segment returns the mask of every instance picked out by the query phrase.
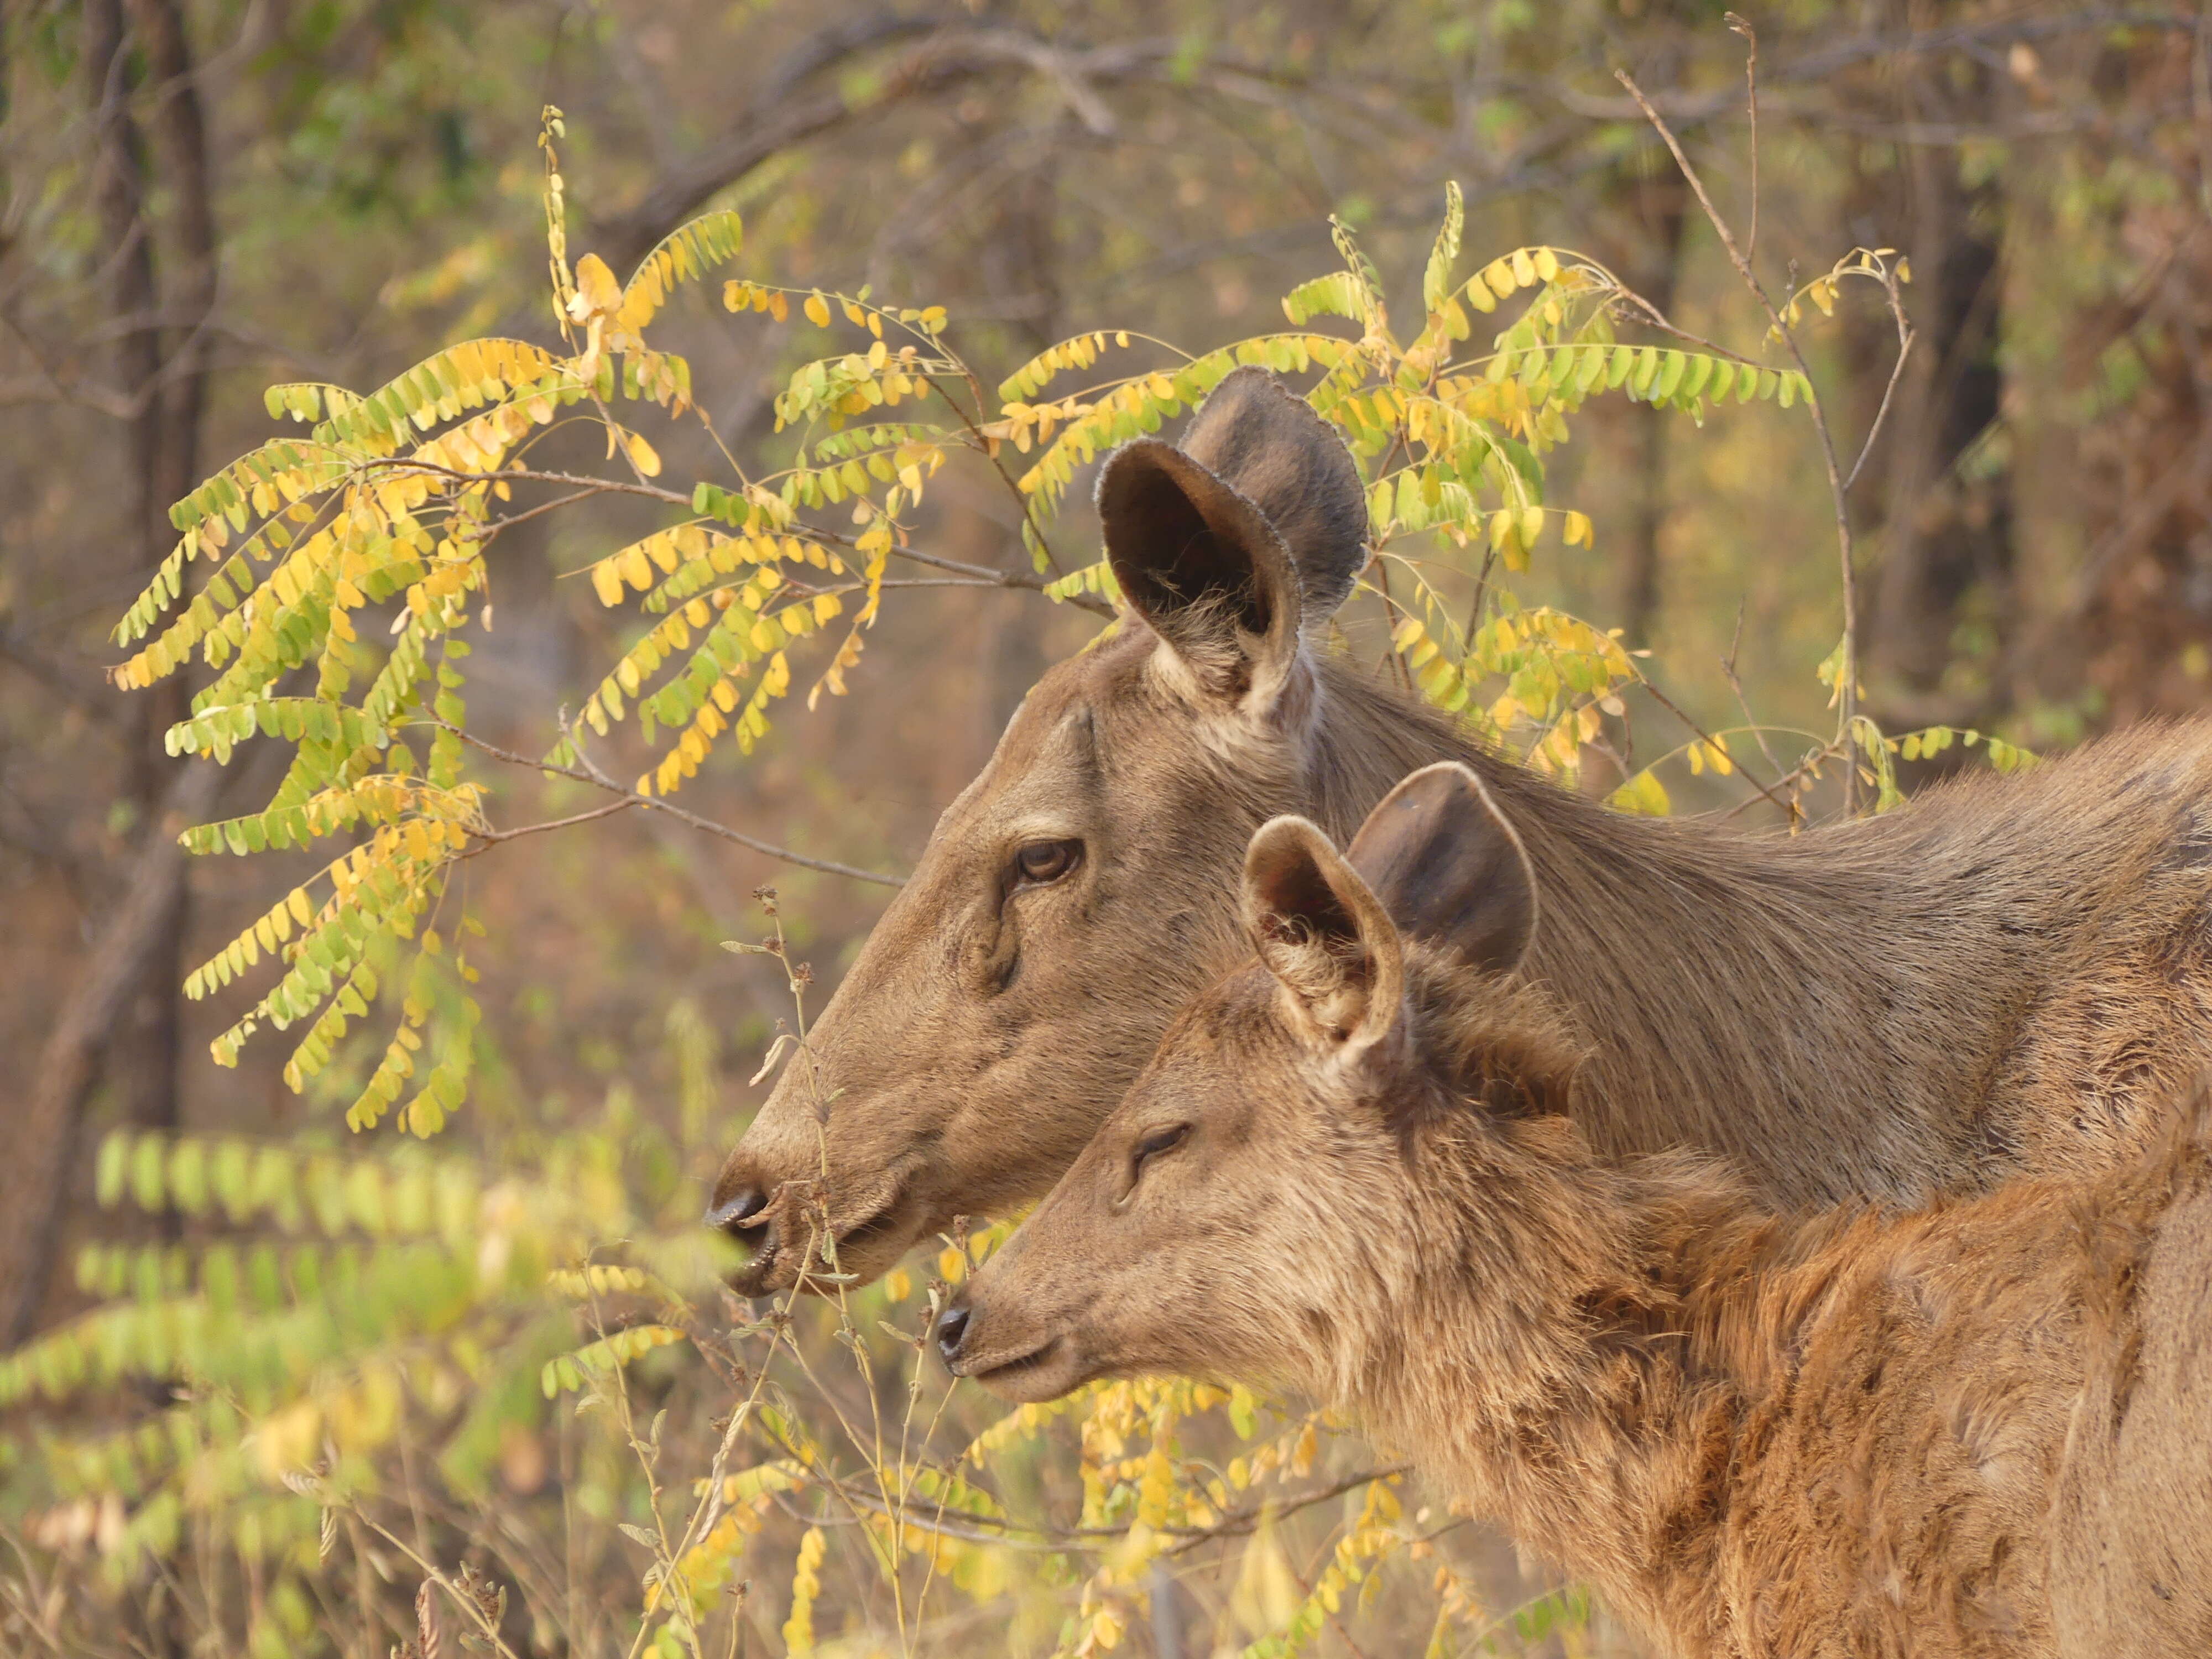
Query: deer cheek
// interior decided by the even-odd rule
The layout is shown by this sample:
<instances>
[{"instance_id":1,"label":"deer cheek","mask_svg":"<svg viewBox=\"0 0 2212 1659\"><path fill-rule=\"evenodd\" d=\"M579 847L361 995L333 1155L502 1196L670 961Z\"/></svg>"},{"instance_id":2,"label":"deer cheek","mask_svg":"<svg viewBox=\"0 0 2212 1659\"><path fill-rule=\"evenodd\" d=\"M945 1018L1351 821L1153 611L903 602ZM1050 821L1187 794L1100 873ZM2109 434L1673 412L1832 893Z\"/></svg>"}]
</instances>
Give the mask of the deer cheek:
<instances>
[{"instance_id":1,"label":"deer cheek","mask_svg":"<svg viewBox=\"0 0 2212 1659\"><path fill-rule=\"evenodd\" d=\"M979 911L962 952L963 979L976 994L988 997L1000 994L1011 988L1020 974L1020 930L1015 917L1003 906Z\"/></svg>"}]
</instances>

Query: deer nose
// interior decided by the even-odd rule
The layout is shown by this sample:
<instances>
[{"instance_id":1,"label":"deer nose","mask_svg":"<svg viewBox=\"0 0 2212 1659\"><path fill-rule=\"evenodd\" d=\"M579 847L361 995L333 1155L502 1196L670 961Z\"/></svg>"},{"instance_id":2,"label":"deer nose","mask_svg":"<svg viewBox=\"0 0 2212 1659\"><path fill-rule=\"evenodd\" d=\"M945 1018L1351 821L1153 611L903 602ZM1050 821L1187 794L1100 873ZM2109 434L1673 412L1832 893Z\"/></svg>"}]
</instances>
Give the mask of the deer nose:
<instances>
[{"instance_id":1,"label":"deer nose","mask_svg":"<svg viewBox=\"0 0 2212 1659\"><path fill-rule=\"evenodd\" d=\"M957 1373L961 1348L970 1323L970 1311L964 1303L955 1302L945 1309L939 1317L936 1328L936 1340L939 1352L948 1370Z\"/></svg>"},{"instance_id":2,"label":"deer nose","mask_svg":"<svg viewBox=\"0 0 2212 1659\"><path fill-rule=\"evenodd\" d=\"M738 1229L765 1209L768 1200L763 1191L751 1187L742 1187L726 1194L718 1194L707 1211L704 1220L708 1226L740 1236Z\"/></svg>"}]
</instances>

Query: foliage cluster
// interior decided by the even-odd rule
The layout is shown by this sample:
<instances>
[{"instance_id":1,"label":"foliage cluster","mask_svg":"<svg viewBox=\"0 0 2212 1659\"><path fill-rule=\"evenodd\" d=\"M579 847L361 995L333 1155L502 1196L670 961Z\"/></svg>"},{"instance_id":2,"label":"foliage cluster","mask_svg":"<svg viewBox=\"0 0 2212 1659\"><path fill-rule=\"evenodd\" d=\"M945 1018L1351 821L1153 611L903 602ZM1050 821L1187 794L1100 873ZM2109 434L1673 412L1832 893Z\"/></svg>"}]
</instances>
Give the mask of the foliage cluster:
<instances>
[{"instance_id":1,"label":"foliage cluster","mask_svg":"<svg viewBox=\"0 0 2212 1659\"><path fill-rule=\"evenodd\" d=\"M1322 1421L1237 1392L1173 1381L1115 1384L1000 1418L921 1363L929 1313L1003 1231L949 1237L927 1285L903 1269L863 1290L824 1258L809 1288L763 1310L730 1304L676 1170L684 1151L621 1107L496 1171L424 1146L466 1103L477 1050L466 866L511 838L625 811L665 811L714 756L752 754L796 690L842 696L902 586L1022 586L1111 616L1111 571L1063 560L1071 485L1106 448L1173 421L1243 363L1295 377L1357 456L1369 486L1373 548L1364 599L1389 672L1571 787L1602 750L1623 811L1669 811L1668 775L1768 769L1758 792L1788 810L1825 772L1854 769L1894 802L1894 763L1962 742L2009 766L2020 752L1973 731L1885 735L1861 714L1827 734L1695 726L1638 760L1626 695L1674 708L1616 631L1516 596L1539 553L1590 547L1590 518L1547 497L1547 465L1590 399L1613 393L1705 422L1752 402L1793 410L1815 392L1796 363L1694 342L1595 258L1547 245L1515 248L1462 275L1463 202L1451 191L1406 338L1350 226L1334 226L1342 266L1285 296L1286 328L1193 356L1136 331L1092 331L1053 346L988 389L943 309L744 276L739 215L714 212L668 237L623 282L594 253L570 259L556 110L542 138L553 343L479 338L445 349L367 395L319 383L272 387L268 412L293 423L175 505L176 548L116 629L125 687L198 675L168 751L227 763L256 738L286 747L283 776L264 808L186 832L191 852L313 863L185 984L196 999L263 987L213 1045L224 1066L264 1031L287 1033L289 1087L342 1092L356 1143L342 1156L223 1139L117 1137L100 1153L101 1199L165 1218L166 1241L88 1250L78 1268L94 1309L0 1363L0 1401L33 1425L5 1442L27 1577L56 1592L14 1616L58 1650L82 1638L104 1592L136 1608L148 1641L186 1628L258 1655L384 1650L394 1599L412 1607L417 1651L708 1653L956 1650L979 1644L1083 1656L1112 1650L1203 1563L1220 1589L1205 1617L1227 1650L1279 1656L1419 1599L1431 1654L1581 1642L1589 1610L1565 1592L1507 1608L1452 1543L1462 1519L1405 1504L1400 1476ZM610 496L648 507L653 527L574 571L627 629L620 652L535 756L514 756L469 730L469 636L491 624L489 547L514 525ZM793 331L775 410L783 464L750 470L715 434L684 358L647 338L678 287L719 281L722 307ZM1030 568L1003 572L932 554L921 510L947 467L989 481L1018 514ZM494 776L516 763L574 785L595 805L549 824L496 821ZM1784 298L1768 352L1851 275L1880 274L1887 251L1859 251ZM678 484L659 454L672 422L706 431L720 467ZM580 429L605 450L597 471L541 465L542 443ZM44 1419L34 1407L135 1389L111 1421ZM805 984L778 927L765 949L784 971L802 1042ZM627 783L594 750L626 735L651 757ZM1822 669L1832 689L1856 683L1847 644Z\"/></svg>"}]
</instances>

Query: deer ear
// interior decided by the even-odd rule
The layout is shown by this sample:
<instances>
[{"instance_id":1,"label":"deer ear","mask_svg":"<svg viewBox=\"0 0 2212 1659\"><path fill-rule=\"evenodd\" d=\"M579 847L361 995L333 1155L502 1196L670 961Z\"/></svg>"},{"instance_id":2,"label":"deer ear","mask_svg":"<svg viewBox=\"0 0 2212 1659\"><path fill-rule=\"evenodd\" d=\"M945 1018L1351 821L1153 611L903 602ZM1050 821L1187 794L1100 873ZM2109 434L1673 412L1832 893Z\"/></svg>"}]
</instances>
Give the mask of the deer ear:
<instances>
[{"instance_id":1,"label":"deer ear","mask_svg":"<svg viewBox=\"0 0 2212 1659\"><path fill-rule=\"evenodd\" d=\"M1464 764L1447 761L1418 770L1401 781L1368 816L1346 854L1400 929L1454 951L1472 966L1502 974L1519 965L1535 932L1539 910L1536 879L1524 845L1481 780Z\"/></svg>"},{"instance_id":2,"label":"deer ear","mask_svg":"<svg viewBox=\"0 0 2212 1659\"><path fill-rule=\"evenodd\" d=\"M1278 690L1297 653L1302 603L1294 568L1281 539L1258 507L1182 452L1164 442L1142 439L1115 452L1101 471L1097 501L1107 551L1123 597L1211 692L1235 703Z\"/></svg>"},{"instance_id":3,"label":"deer ear","mask_svg":"<svg viewBox=\"0 0 2212 1659\"><path fill-rule=\"evenodd\" d=\"M1304 623L1322 623L1343 604L1367 559L1368 518L1365 494L1356 464L1339 432L1272 374L1254 366L1233 370L1211 392L1179 440L1181 450L1256 507L1282 540L1299 580Z\"/></svg>"},{"instance_id":4,"label":"deer ear","mask_svg":"<svg viewBox=\"0 0 2212 1659\"><path fill-rule=\"evenodd\" d=\"M1347 1054L1364 1050L1393 1030L1401 1018L1403 993L1402 951L1398 933L1381 902L1316 826L1300 817L1279 817L1261 826L1247 848L1243 896L1244 921L1261 957L1310 1031Z\"/></svg>"},{"instance_id":5,"label":"deer ear","mask_svg":"<svg viewBox=\"0 0 2212 1659\"><path fill-rule=\"evenodd\" d=\"M1109 458L1100 473L1097 498L1107 552L1125 599L1211 690L1237 702L1279 690L1297 655L1301 629L1331 616L1348 595L1366 558L1366 499L1356 465L1340 437L1309 404L1263 370L1246 367L1224 378L1190 422L1178 447L1148 439L1130 443Z\"/></svg>"}]
</instances>

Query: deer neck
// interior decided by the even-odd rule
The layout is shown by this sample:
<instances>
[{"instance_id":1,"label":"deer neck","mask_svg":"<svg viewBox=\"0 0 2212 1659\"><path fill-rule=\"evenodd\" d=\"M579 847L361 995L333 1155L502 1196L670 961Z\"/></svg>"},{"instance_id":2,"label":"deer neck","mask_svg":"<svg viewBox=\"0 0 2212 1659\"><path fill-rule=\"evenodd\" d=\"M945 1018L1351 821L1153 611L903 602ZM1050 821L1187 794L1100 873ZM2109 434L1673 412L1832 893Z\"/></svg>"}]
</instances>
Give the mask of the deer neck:
<instances>
[{"instance_id":1,"label":"deer neck","mask_svg":"<svg viewBox=\"0 0 2212 1659\"><path fill-rule=\"evenodd\" d=\"M1522 1549L1548 1558L1598 1589L1613 1606L1683 1652L1697 1652L1719 1618L1712 1591L1737 1426L1766 1387L1755 1360L1726 1339L1723 1303L1741 1300L1791 1231L1760 1212L1734 1184L1686 1161L1654 1159L1620 1164L1489 1147L1443 1176L1428 1164L1412 1201L1423 1255L1388 1317L1402 1339L1373 1357L1354 1400L1379 1439L1418 1450L1426 1477L1507 1531ZM1533 1136L1577 1140L1569 1131L1536 1125Z\"/></svg>"}]
</instances>

